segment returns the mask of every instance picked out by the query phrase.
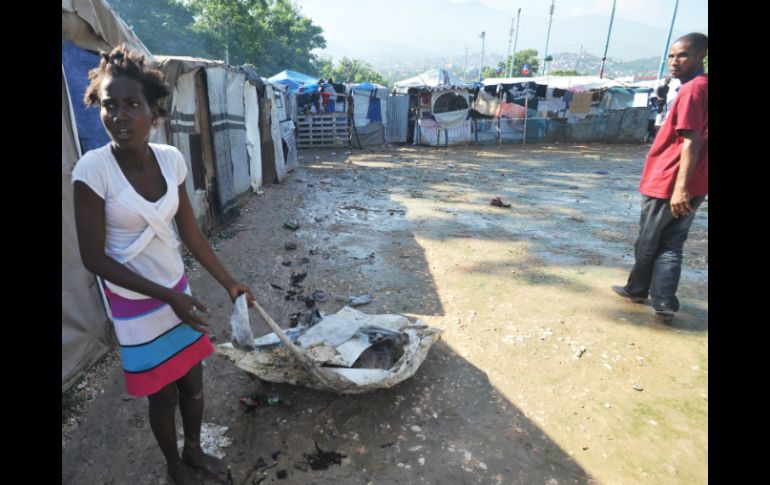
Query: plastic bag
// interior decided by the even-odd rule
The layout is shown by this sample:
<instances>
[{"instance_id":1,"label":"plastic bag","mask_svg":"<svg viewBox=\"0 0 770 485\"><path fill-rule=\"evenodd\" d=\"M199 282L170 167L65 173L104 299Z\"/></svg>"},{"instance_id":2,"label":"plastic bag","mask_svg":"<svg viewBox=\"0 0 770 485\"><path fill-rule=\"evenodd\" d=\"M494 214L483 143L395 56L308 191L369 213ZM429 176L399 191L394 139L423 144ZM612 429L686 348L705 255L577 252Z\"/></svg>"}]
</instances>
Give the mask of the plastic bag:
<instances>
[{"instance_id":1,"label":"plastic bag","mask_svg":"<svg viewBox=\"0 0 770 485\"><path fill-rule=\"evenodd\" d=\"M247 299L245 292L236 299L230 321L232 338L235 343L239 348L253 350L254 348L254 338L249 323Z\"/></svg>"}]
</instances>

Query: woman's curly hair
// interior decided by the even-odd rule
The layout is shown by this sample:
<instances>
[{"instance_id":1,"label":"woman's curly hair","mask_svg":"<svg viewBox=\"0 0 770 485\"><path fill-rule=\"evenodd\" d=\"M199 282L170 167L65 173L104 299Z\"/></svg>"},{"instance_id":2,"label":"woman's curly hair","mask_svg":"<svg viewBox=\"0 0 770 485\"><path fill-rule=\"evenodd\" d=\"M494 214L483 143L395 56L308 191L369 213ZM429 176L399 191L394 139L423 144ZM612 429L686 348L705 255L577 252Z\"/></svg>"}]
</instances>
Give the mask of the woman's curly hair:
<instances>
[{"instance_id":1,"label":"woman's curly hair","mask_svg":"<svg viewBox=\"0 0 770 485\"><path fill-rule=\"evenodd\" d=\"M150 107L155 109L158 116L163 117L167 116L167 111L159 104L159 100L167 96L171 93L169 86L165 82L162 72L147 65L143 56L128 49L125 45L121 44L110 52L100 52L100 61L99 66L89 71L88 76L90 83L85 92L84 99L85 106L101 106L100 89L102 80L106 77L125 76L136 80L141 84L143 93Z\"/></svg>"}]
</instances>

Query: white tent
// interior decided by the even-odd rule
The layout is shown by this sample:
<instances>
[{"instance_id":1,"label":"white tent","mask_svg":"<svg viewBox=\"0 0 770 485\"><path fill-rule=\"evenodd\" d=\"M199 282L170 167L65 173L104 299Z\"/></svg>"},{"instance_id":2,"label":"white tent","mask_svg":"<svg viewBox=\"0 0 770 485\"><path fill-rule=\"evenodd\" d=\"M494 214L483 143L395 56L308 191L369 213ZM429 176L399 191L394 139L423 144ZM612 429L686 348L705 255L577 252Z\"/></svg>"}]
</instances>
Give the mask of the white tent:
<instances>
[{"instance_id":1,"label":"white tent","mask_svg":"<svg viewBox=\"0 0 770 485\"><path fill-rule=\"evenodd\" d=\"M94 276L84 268L80 257L75 230L71 173L75 163L82 156L83 149L81 143L91 135L83 124L79 130L75 112L76 108L82 112L82 92L68 83L68 76L77 76L79 82L84 82L80 74L91 66L72 59L72 55L87 58L87 62L93 62L95 57L91 52L99 50L110 50L122 43L152 59L150 52L103 0L62 0L62 49L68 53L70 63L62 62L62 391L66 390L75 382L82 372L106 353L113 342L108 315Z\"/></svg>"},{"instance_id":2,"label":"white tent","mask_svg":"<svg viewBox=\"0 0 770 485\"><path fill-rule=\"evenodd\" d=\"M400 81L394 84L394 92L397 94L408 94L412 88L419 91L436 91L452 89L472 89L475 85L466 82L444 69L432 69L417 76Z\"/></svg>"},{"instance_id":3,"label":"white tent","mask_svg":"<svg viewBox=\"0 0 770 485\"><path fill-rule=\"evenodd\" d=\"M471 140L471 122L468 118L469 106L469 91L474 88L473 84L464 81L444 69L432 69L414 77L394 83L394 93L414 95L418 96L420 112L415 124L415 137L416 143L432 145L443 145L466 143Z\"/></svg>"}]
</instances>

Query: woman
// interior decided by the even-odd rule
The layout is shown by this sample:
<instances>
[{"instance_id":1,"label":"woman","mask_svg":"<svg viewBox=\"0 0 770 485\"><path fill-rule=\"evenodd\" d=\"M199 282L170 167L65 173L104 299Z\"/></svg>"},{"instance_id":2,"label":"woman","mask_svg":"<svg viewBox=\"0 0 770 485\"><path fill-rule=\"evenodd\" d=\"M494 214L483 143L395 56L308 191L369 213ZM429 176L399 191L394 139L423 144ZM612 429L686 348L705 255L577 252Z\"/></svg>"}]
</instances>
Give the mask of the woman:
<instances>
[{"instance_id":1,"label":"woman","mask_svg":"<svg viewBox=\"0 0 770 485\"><path fill-rule=\"evenodd\" d=\"M205 305L191 295L172 222L176 222L181 239L196 258L225 289L233 300L243 293L254 299L248 286L234 279L221 264L198 227L185 189L186 164L181 153L173 146L149 143L150 130L165 113L158 101L171 93L161 74L145 64L144 58L121 46L102 54L99 66L89 72L90 83L85 94L85 105L100 107L100 116L111 142L103 147L87 152L77 163L73 171L75 214L80 253L85 267L105 280L107 296L120 346L127 390L130 395L148 397L151 428L166 459L169 483L182 485L201 483L193 468L213 478L225 478L226 468L222 461L203 453L200 442L203 405L202 360L214 352L207 333L209 313ZM176 445L175 412L178 401L184 432L184 448L180 458Z\"/></svg>"}]
</instances>

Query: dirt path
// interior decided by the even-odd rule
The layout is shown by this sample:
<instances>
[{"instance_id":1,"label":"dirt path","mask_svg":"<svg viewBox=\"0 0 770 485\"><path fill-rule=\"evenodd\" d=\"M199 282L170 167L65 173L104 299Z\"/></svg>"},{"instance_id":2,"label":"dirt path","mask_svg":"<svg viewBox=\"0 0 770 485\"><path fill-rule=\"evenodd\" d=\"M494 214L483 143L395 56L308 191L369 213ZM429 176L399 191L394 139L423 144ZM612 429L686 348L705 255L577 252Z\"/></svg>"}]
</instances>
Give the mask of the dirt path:
<instances>
[{"instance_id":1,"label":"dirt path","mask_svg":"<svg viewBox=\"0 0 770 485\"><path fill-rule=\"evenodd\" d=\"M228 426L233 444L225 449L236 483L275 483L506 483L678 483L707 483L708 335L707 201L699 210L685 248L685 264L679 294L683 307L670 326L657 322L650 307L625 302L610 292L610 285L624 283L630 268L640 201L636 190L647 146L559 145L552 146L442 149L395 147L363 151L305 151L299 168L280 186L266 186L264 195L252 197L242 215L215 244L223 261L238 277L248 281L275 320L288 327L292 313L307 312L304 302L284 299L289 282L292 272L307 272L306 293L322 288L329 298L320 308L332 314L351 296L370 291L375 301L361 309L369 313L398 312L422 319L446 331L416 376L396 388L363 396L345 397L283 385L270 388L293 402L293 407L264 407L247 414L237 399L255 388L247 374L217 357L207 359L205 422ZM63 451L63 483L163 483L164 463L150 433L145 400L127 399L117 367L103 393L95 398ZM216 343L229 340L227 326L231 305L223 290L197 265L189 272L193 291L214 310ZM314 443L347 456L327 470L309 470L303 454L314 452ZM500 196L511 208L490 207L493 196ZM293 218L302 226L294 233L281 225ZM269 469L250 472L261 456ZM283 249L288 240L298 243L295 251ZM255 333L267 333L267 326L259 322Z\"/></svg>"}]
</instances>

